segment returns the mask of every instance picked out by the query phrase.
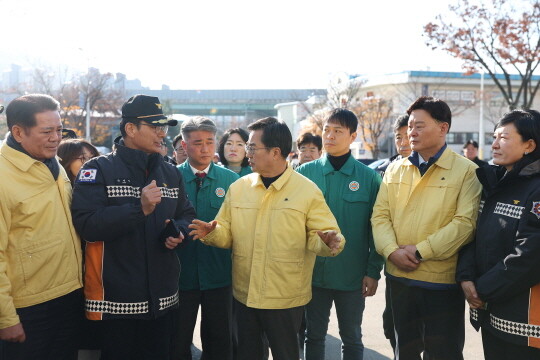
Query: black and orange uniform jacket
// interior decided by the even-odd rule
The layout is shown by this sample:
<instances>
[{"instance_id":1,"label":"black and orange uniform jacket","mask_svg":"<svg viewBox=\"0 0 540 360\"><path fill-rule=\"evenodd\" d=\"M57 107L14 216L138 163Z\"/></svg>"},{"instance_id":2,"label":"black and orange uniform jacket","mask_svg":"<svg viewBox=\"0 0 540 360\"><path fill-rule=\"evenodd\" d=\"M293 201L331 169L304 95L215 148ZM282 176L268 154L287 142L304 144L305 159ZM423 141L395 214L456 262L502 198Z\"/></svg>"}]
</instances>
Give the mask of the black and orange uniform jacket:
<instances>
[{"instance_id":1,"label":"black and orange uniform jacket","mask_svg":"<svg viewBox=\"0 0 540 360\"><path fill-rule=\"evenodd\" d=\"M160 235L165 226L166 219L174 219L187 240L188 226L195 216L195 211L185 194L182 176L174 166L165 162L160 154L148 154L124 146L123 141L119 140L113 153L90 160L84 165L76 179L72 204L72 214L75 227L85 242L85 266L84 285L86 316L91 320L126 319L154 319L164 314L170 309L178 306L178 284L180 265L175 251L167 249ZM161 201L152 213L145 217L141 204L141 192L153 179L160 188L162 195Z\"/></svg>"},{"instance_id":2,"label":"black and orange uniform jacket","mask_svg":"<svg viewBox=\"0 0 540 360\"><path fill-rule=\"evenodd\" d=\"M471 322L477 330L480 326L502 340L512 343L540 348L540 160L534 161L523 158L509 173L503 168L495 166L481 167L476 170L479 179L483 186L483 192L475 240L461 250L456 275L456 281L474 281L479 297L487 304L486 309L470 310Z\"/></svg>"}]
</instances>

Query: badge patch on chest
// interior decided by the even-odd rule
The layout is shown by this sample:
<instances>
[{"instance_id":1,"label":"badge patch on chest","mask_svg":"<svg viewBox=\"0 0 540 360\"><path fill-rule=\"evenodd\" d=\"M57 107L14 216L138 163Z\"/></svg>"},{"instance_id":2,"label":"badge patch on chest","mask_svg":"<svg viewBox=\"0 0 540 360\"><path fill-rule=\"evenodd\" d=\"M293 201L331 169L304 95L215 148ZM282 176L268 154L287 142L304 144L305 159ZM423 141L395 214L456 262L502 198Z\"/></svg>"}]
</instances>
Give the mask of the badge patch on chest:
<instances>
[{"instance_id":1,"label":"badge patch on chest","mask_svg":"<svg viewBox=\"0 0 540 360\"><path fill-rule=\"evenodd\" d=\"M220 198L225 196L225 190L223 188L219 187L217 188L216 188L215 192L216 196L220 197Z\"/></svg>"},{"instance_id":2,"label":"badge patch on chest","mask_svg":"<svg viewBox=\"0 0 540 360\"><path fill-rule=\"evenodd\" d=\"M540 201L535 201L532 206L531 213L533 213L539 220L540 218Z\"/></svg>"},{"instance_id":3,"label":"badge patch on chest","mask_svg":"<svg viewBox=\"0 0 540 360\"><path fill-rule=\"evenodd\" d=\"M360 186L358 182L356 181L351 181L349 185L349 189L352 191L358 191Z\"/></svg>"},{"instance_id":4,"label":"badge patch on chest","mask_svg":"<svg viewBox=\"0 0 540 360\"><path fill-rule=\"evenodd\" d=\"M96 181L97 169L82 169L79 174L78 178L78 182L83 183L95 183Z\"/></svg>"},{"instance_id":5,"label":"badge patch on chest","mask_svg":"<svg viewBox=\"0 0 540 360\"><path fill-rule=\"evenodd\" d=\"M115 184L120 185L131 185L131 181L130 179L122 178L119 178L115 179Z\"/></svg>"}]
</instances>

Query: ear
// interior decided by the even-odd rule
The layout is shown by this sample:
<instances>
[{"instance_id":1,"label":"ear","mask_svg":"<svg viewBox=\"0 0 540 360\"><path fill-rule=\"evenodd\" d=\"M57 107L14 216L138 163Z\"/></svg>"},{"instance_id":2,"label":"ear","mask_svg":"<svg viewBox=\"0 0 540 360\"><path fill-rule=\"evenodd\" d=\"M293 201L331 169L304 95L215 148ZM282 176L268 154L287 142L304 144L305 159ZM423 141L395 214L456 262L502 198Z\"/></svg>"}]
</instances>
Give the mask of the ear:
<instances>
[{"instance_id":1,"label":"ear","mask_svg":"<svg viewBox=\"0 0 540 360\"><path fill-rule=\"evenodd\" d=\"M15 140L19 143L21 143L23 139L23 134L24 136L25 129L21 127L18 125L13 125L11 131L11 133Z\"/></svg>"},{"instance_id":2,"label":"ear","mask_svg":"<svg viewBox=\"0 0 540 360\"><path fill-rule=\"evenodd\" d=\"M449 124L447 122L443 122L442 121L441 126L442 135L445 136L448 134L449 130Z\"/></svg>"},{"instance_id":3,"label":"ear","mask_svg":"<svg viewBox=\"0 0 540 360\"><path fill-rule=\"evenodd\" d=\"M525 150L528 154L532 153L536 148L536 142L532 139L530 139L526 141L526 145Z\"/></svg>"},{"instance_id":4,"label":"ear","mask_svg":"<svg viewBox=\"0 0 540 360\"><path fill-rule=\"evenodd\" d=\"M138 131L137 126L133 123L126 123L124 128L126 133L128 137L134 137L137 131Z\"/></svg>"},{"instance_id":5,"label":"ear","mask_svg":"<svg viewBox=\"0 0 540 360\"><path fill-rule=\"evenodd\" d=\"M184 151L186 152L187 150L187 143L183 140L181 140L181 145Z\"/></svg>"},{"instance_id":6,"label":"ear","mask_svg":"<svg viewBox=\"0 0 540 360\"><path fill-rule=\"evenodd\" d=\"M273 154L274 159L278 159L282 158L281 153L281 149L277 147L273 147L271 151L272 151L272 156Z\"/></svg>"},{"instance_id":7,"label":"ear","mask_svg":"<svg viewBox=\"0 0 540 360\"><path fill-rule=\"evenodd\" d=\"M350 141L351 139L351 145L356 139L358 134L357 132L353 132L351 135Z\"/></svg>"}]
</instances>

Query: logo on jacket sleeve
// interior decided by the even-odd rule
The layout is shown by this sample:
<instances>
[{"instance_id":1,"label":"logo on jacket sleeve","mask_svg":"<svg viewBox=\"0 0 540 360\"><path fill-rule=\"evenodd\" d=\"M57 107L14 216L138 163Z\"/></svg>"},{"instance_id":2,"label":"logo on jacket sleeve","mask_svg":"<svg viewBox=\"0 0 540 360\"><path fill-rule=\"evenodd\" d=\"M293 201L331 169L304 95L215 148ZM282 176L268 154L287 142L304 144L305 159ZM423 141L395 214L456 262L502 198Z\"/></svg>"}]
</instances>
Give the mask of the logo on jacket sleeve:
<instances>
[{"instance_id":1,"label":"logo on jacket sleeve","mask_svg":"<svg viewBox=\"0 0 540 360\"><path fill-rule=\"evenodd\" d=\"M358 191L360 186L358 182L357 181L353 181L349 183L349 189L352 191Z\"/></svg>"},{"instance_id":2,"label":"logo on jacket sleeve","mask_svg":"<svg viewBox=\"0 0 540 360\"><path fill-rule=\"evenodd\" d=\"M219 187L217 188L216 188L215 192L216 196L220 197L220 198L225 196L225 190L223 188Z\"/></svg>"},{"instance_id":3,"label":"logo on jacket sleeve","mask_svg":"<svg viewBox=\"0 0 540 360\"><path fill-rule=\"evenodd\" d=\"M78 182L83 183L95 183L96 181L97 169L82 169L79 174L78 178Z\"/></svg>"},{"instance_id":4,"label":"logo on jacket sleeve","mask_svg":"<svg viewBox=\"0 0 540 360\"><path fill-rule=\"evenodd\" d=\"M533 201L531 212L532 213L539 219L540 219L540 201L535 201L534 203Z\"/></svg>"}]
</instances>

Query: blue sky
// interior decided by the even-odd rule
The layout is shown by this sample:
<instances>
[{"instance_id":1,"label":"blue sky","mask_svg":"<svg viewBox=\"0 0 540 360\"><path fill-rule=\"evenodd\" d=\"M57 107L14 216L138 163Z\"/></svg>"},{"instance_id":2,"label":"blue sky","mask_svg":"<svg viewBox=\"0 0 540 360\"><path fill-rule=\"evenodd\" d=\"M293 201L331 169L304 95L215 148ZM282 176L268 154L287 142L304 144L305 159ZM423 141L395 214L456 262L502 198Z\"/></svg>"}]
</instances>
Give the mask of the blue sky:
<instances>
[{"instance_id":1,"label":"blue sky","mask_svg":"<svg viewBox=\"0 0 540 360\"><path fill-rule=\"evenodd\" d=\"M392 73L408 70L460 71L460 62L442 52L429 50L422 35L423 25L435 19L438 14L447 12L448 2L428 0L329 1L285 0L262 1L252 0L208 0L204 1L168 0L138 1L110 0L77 1L69 0L0 0L0 67L15 61L23 66L64 64L83 71L88 64L103 71L123 72L130 78L139 78L145 86L160 88L162 83L178 89L294 88L324 88L331 77L341 73L366 74Z\"/></svg>"}]
</instances>

